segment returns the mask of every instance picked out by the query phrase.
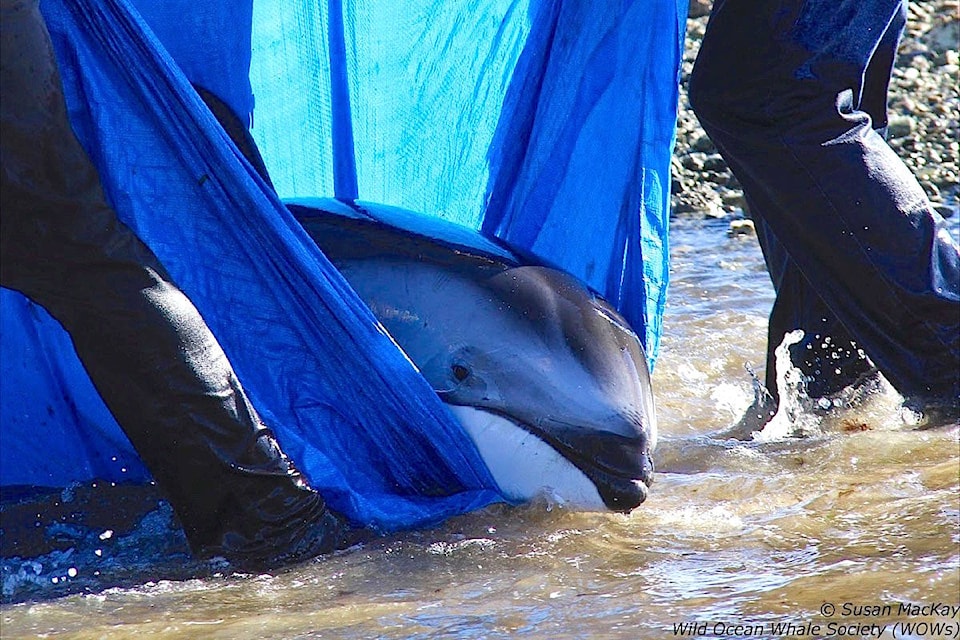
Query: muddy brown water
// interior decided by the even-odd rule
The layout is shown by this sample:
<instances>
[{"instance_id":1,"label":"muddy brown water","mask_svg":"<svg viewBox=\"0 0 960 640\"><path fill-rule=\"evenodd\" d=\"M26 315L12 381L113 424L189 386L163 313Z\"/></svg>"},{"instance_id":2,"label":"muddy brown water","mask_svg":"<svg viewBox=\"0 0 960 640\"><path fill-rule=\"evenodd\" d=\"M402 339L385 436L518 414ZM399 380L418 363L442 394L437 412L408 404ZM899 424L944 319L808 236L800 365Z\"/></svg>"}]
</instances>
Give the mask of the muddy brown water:
<instances>
[{"instance_id":1,"label":"muddy brown water","mask_svg":"<svg viewBox=\"0 0 960 640\"><path fill-rule=\"evenodd\" d=\"M44 557L45 566L5 564L4 595L40 588L42 596L0 608L1 637L125 638L140 635L161 638L474 638L867 637L900 638L958 637L960 616L951 606L960 605L960 428L919 431L904 428L890 390L858 410L839 410L818 422L811 436L745 443L724 439L722 431L737 419L752 399L751 381L743 365L762 366L766 315L773 296L754 237L725 237L726 222L676 220L672 232L673 276L662 353L654 377L662 438L656 456L658 474L648 502L628 516L574 513L543 503L517 508L495 507L449 521L438 528L379 540L272 575L221 575L214 570L193 578L170 571L153 576L132 571L116 586L94 593L68 593L98 566L79 561L84 549ZM165 533L163 523L146 523L129 544L128 558ZM69 594L56 597L38 583L53 580Z\"/></svg>"}]
</instances>

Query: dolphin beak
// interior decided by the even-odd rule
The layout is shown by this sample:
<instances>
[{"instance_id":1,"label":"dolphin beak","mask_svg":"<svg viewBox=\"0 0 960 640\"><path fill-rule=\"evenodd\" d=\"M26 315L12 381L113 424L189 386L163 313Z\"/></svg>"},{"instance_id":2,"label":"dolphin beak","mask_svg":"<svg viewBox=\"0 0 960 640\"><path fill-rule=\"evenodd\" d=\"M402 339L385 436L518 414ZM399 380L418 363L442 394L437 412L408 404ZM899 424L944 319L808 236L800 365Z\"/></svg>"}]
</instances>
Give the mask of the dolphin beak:
<instances>
[{"instance_id":1,"label":"dolphin beak","mask_svg":"<svg viewBox=\"0 0 960 640\"><path fill-rule=\"evenodd\" d=\"M539 421L534 425L524 423L524 427L545 441L584 473L596 487L606 507L613 511L628 513L645 501L649 488L653 481L654 467L649 439L643 429L635 428L635 435L626 436L594 428L576 427L547 418Z\"/></svg>"},{"instance_id":2,"label":"dolphin beak","mask_svg":"<svg viewBox=\"0 0 960 640\"><path fill-rule=\"evenodd\" d=\"M654 467L650 453L637 451L633 457L633 463L627 468L612 469L608 463L610 458L601 456L596 459L593 466L575 461L574 462L594 484L605 504L611 511L628 513L645 501L654 475Z\"/></svg>"}]
</instances>

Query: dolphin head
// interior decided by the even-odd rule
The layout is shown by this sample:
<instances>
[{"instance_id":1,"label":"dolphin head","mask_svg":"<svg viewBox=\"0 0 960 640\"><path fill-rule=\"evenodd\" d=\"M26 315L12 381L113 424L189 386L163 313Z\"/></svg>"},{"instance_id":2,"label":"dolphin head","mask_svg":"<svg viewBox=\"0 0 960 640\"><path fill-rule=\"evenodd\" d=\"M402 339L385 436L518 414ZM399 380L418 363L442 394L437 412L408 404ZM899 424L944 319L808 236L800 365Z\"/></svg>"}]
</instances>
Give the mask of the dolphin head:
<instances>
[{"instance_id":1,"label":"dolphin head","mask_svg":"<svg viewBox=\"0 0 960 640\"><path fill-rule=\"evenodd\" d=\"M572 508L628 512L644 501L652 476L651 454L656 441L656 421L647 362L639 338L616 310L577 279L464 227L379 205L308 200L292 207L305 228L419 370L469 434L505 497L521 503L545 493Z\"/></svg>"},{"instance_id":2,"label":"dolphin head","mask_svg":"<svg viewBox=\"0 0 960 640\"><path fill-rule=\"evenodd\" d=\"M476 281L473 296L448 298L433 318L447 327L442 340L398 340L445 403L467 430L506 497L523 502L545 492L574 508L628 512L645 500L652 473L651 453L656 441L656 422L646 358L638 338L618 312L573 277L545 266L518 266Z\"/></svg>"}]
</instances>

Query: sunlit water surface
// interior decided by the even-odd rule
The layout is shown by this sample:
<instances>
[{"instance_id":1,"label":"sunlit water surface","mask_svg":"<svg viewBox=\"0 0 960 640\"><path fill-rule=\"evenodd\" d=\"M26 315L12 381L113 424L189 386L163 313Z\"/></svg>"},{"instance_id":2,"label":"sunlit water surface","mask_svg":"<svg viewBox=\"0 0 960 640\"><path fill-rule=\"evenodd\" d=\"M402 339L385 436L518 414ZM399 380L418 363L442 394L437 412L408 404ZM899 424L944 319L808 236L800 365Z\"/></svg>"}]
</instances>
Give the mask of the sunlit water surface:
<instances>
[{"instance_id":1,"label":"sunlit water surface","mask_svg":"<svg viewBox=\"0 0 960 640\"><path fill-rule=\"evenodd\" d=\"M766 317L773 296L754 237L726 237L726 222L676 220L672 230L673 275L662 352L654 377L662 438L657 453L658 474L648 502L629 516L573 513L543 503L515 509L496 507L450 521L439 528L380 540L273 575L223 575L208 566L185 573L174 542L168 565L146 574L135 566L139 552L168 544L169 511L157 513L126 541L81 540L73 549L30 563L4 563L4 597L9 600L32 599L2 607L2 638L66 636L77 638L252 638L669 638L686 629L688 637L775 637L787 633L772 624L821 624L811 637L876 637L866 624L885 626L880 637L933 637L931 627L909 630L895 623L960 623L960 619L939 609L910 615L898 605L960 604L960 438L957 427L926 431L906 430L896 412L896 397L888 391L868 407L829 414L812 437L743 443L722 437L754 398L747 366L762 367ZM118 587L108 588L89 574L99 566Z\"/></svg>"}]
</instances>

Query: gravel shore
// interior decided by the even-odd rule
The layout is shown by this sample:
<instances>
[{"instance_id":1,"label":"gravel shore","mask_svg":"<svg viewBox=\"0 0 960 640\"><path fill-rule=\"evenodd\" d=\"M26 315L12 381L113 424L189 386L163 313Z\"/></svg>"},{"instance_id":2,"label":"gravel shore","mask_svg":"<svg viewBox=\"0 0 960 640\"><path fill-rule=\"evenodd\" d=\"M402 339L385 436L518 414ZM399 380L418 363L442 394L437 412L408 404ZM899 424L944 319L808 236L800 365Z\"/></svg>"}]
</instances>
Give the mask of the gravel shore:
<instances>
[{"instance_id":1,"label":"gravel shore","mask_svg":"<svg viewBox=\"0 0 960 640\"><path fill-rule=\"evenodd\" d=\"M960 189L960 91L957 86L960 63L960 3L956 0L911 0L907 31L901 44L890 90L888 141L918 178L937 209L945 217L957 214L957 194ZM673 157L672 212L674 216L687 215L737 219L744 216L744 200L739 185L700 126L689 105L686 92L688 79L706 26L710 0L691 0L682 75L676 149Z\"/></svg>"}]
</instances>

